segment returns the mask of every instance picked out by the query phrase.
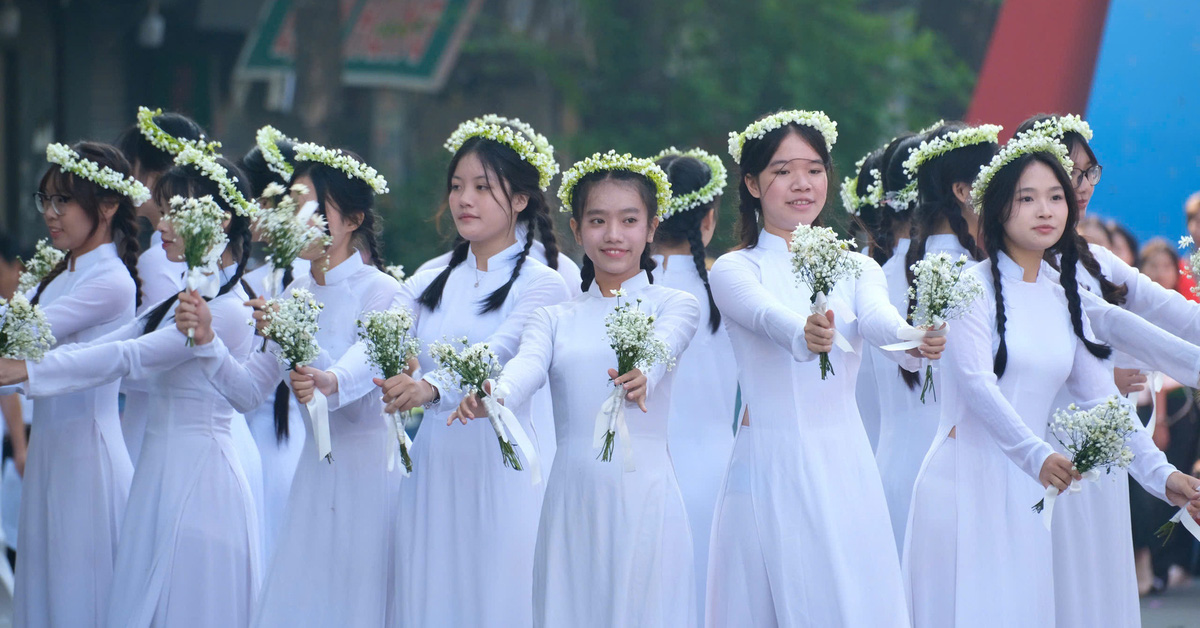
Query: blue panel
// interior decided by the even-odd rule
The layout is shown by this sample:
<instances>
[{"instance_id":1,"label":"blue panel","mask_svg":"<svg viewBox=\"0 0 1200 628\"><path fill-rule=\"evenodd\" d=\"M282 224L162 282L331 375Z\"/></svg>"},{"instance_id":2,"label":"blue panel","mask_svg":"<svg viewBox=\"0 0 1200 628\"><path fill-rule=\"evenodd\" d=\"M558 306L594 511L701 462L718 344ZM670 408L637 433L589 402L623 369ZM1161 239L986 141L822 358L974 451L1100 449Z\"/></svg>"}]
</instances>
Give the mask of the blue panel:
<instances>
[{"instance_id":1,"label":"blue panel","mask_svg":"<svg viewBox=\"0 0 1200 628\"><path fill-rule=\"evenodd\" d=\"M1163 236L1172 241L1186 233L1182 206L1187 196L1200 189L1200 3L1193 0L1112 0L1098 59L1086 118L1096 133L1092 145L1105 172L1089 206L1089 213L1114 218L1128 226L1143 242L1151 236Z\"/></svg>"}]
</instances>

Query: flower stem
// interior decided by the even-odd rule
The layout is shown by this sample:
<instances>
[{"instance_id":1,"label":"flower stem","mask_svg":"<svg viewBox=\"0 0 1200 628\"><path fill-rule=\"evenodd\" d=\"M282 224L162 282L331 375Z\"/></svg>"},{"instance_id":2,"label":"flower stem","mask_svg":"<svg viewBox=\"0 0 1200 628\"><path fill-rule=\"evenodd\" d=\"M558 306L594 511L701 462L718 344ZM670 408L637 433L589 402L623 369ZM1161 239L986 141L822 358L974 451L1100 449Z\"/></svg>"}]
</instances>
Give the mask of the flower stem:
<instances>
[{"instance_id":1,"label":"flower stem","mask_svg":"<svg viewBox=\"0 0 1200 628\"><path fill-rule=\"evenodd\" d=\"M410 473L413 471L412 461L406 446L402 444L400 446L400 453L402 461L407 472Z\"/></svg>"},{"instance_id":2,"label":"flower stem","mask_svg":"<svg viewBox=\"0 0 1200 628\"><path fill-rule=\"evenodd\" d=\"M517 456L514 449L510 443L498 437L498 441L500 444L504 465L509 468L516 470L522 470L523 468L518 457Z\"/></svg>"},{"instance_id":3,"label":"flower stem","mask_svg":"<svg viewBox=\"0 0 1200 628\"><path fill-rule=\"evenodd\" d=\"M1174 531L1177 524L1174 520L1169 520L1155 531L1155 537L1163 539L1164 546L1169 541Z\"/></svg>"},{"instance_id":4,"label":"flower stem","mask_svg":"<svg viewBox=\"0 0 1200 628\"><path fill-rule=\"evenodd\" d=\"M819 359L821 374L821 379L823 380L827 379L827 375L835 375L835 373L830 359L827 352L822 352Z\"/></svg>"},{"instance_id":5,"label":"flower stem","mask_svg":"<svg viewBox=\"0 0 1200 628\"><path fill-rule=\"evenodd\" d=\"M613 452L615 445L615 431L608 431L605 436L605 440L600 454L597 459L604 461L611 461Z\"/></svg>"},{"instance_id":6,"label":"flower stem","mask_svg":"<svg viewBox=\"0 0 1200 628\"><path fill-rule=\"evenodd\" d=\"M933 392L935 402L937 399L933 380L932 365L927 365L925 373L925 380L922 389L920 399L922 403L926 403L926 392Z\"/></svg>"},{"instance_id":7,"label":"flower stem","mask_svg":"<svg viewBox=\"0 0 1200 628\"><path fill-rule=\"evenodd\" d=\"M1044 509L1044 498L1036 503L1031 509L1036 513L1041 513Z\"/></svg>"}]
</instances>

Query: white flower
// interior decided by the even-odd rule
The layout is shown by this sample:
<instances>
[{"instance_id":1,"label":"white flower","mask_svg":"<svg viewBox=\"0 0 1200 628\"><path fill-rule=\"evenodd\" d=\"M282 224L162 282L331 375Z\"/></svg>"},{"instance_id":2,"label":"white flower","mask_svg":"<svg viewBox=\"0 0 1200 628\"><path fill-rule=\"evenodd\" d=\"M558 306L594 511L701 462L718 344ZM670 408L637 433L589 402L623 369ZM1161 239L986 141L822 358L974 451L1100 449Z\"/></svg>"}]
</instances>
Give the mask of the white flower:
<instances>
[{"instance_id":1,"label":"white flower","mask_svg":"<svg viewBox=\"0 0 1200 628\"><path fill-rule=\"evenodd\" d=\"M1089 410L1082 410L1072 403L1067 409L1055 411L1050 427L1050 431L1071 456L1074 466L1082 473L1094 470L1111 471L1112 467L1126 468L1132 462L1133 454L1127 443L1129 436L1137 429L1129 405L1115 395Z\"/></svg>"},{"instance_id":2,"label":"white flower","mask_svg":"<svg viewBox=\"0 0 1200 628\"><path fill-rule=\"evenodd\" d=\"M450 386L466 395L481 393L484 380L495 378L500 372L500 365L497 357L487 343L470 344L466 337L430 343L429 348L430 356L439 367L437 372Z\"/></svg>"},{"instance_id":3,"label":"white flower","mask_svg":"<svg viewBox=\"0 0 1200 628\"><path fill-rule=\"evenodd\" d=\"M17 293L25 293L39 285L45 276L64 259L65 253L53 247L46 238L37 242L34 256L29 260L23 263L24 271L19 275Z\"/></svg>"},{"instance_id":4,"label":"white flower","mask_svg":"<svg viewBox=\"0 0 1200 628\"><path fill-rule=\"evenodd\" d=\"M833 229L800 224L793 232L789 247L792 254L792 266L798 282L808 286L815 297L819 292L828 296L837 282L845 278L860 276L862 271L861 264L850 254L854 244L854 239L840 240Z\"/></svg>"},{"instance_id":5,"label":"white flower","mask_svg":"<svg viewBox=\"0 0 1200 628\"><path fill-rule=\"evenodd\" d=\"M1091 141L1093 134L1089 124L1078 115L1065 115L1063 116L1051 116L1044 120L1034 123L1033 128L1021 133L1022 137L1027 134L1040 134L1062 140L1068 132L1076 132L1087 141Z\"/></svg>"},{"instance_id":6,"label":"white flower","mask_svg":"<svg viewBox=\"0 0 1200 628\"><path fill-rule=\"evenodd\" d=\"M511 148L525 161L533 165L539 173L539 186L543 191L547 190L553 177L559 172L559 167L553 156L553 148L544 137L537 133L528 125L518 120L511 120L492 114L463 122L445 142L443 146L453 153L457 152L470 137L483 137L503 144Z\"/></svg>"},{"instance_id":7,"label":"white flower","mask_svg":"<svg viewBox=\"0 0 1200 628\"><path fill-rule=\"evenodd\" d=\"M1186 262L1188 273L1194 278L1200 278L1200 249L1193 249L1189 254ZM1183 236L1179 242L1179 248L1184 249L1193 246L1194 242L1192 236ZM1197 283L1190 288L1194 295L1200 295L1200 283Z\"/></svg>"},{"instance_id":8,"label":"white flower","mask_svg":"<svg viewBox=\"0 0 1200 628\"><path fill-rule=\"evenodd\" d=\"M721 195L727 184L727 172L720 158L698 148L694 148L685 152L677 150L674 146L662 151L654 158L655 162L667 156L678 156L694 158L708 167L710 175L709 181L702 187L688 194L673 196L667 210L658 212L660 219L665 220L672 216L711 202Z\"/></svg>"},{"instance_id":9,"label":"white flower","mask_svg":"<svg viewBox=\"0 0 1200 628\"><path fill-rule=\"evenodd\" d=\"M215 141L209 142L202 138L198 142L175 137L167 133L154 122L154 118L163 114L161 109L151 110L143 106L139 108L137 116L137 125L142 136L154 146L160 150L172 155L176 155L186 147L191 147L213 156L221 146L220 142Z\"/></svg>"},{"instance_id":10,"label":"white flower","mask_svg":"<svg viewBox=\"0 0 1200 628\"><path fill-rule=\"evenodd\" d=\"M414 321L413 313L407 307L399 306L388 310L369 312L364 320L358 320L359 336L366 344L368 361L379 368L385 378L392 377L402 372L410 359L416 358L420 350L420 341L411 332Z\"/></svg>"},{"instance_id":11,"label":"white flower","mask_svg":"<svg viewBox=\"0 0 1200 628\"><path fill-rule=\"evenodd\" d=\"M811 127L818 131L825 140L827 151L831 151L838 138L837 124L821 111L790 110L777 113L752 123L741 133L730 132L728 146L729 152L735 163L740 164L745 142L752 139L760 139L770 132L789 124L797 124Z\"/></svg>"},{"instance_id":12,"label":"white flower","mask_svg":"<svg viewBox=\"0 0 1200 628\"><path fill-rule=\"evenodd\" d=\"M990 163L981 169L972 186L972 204L977 214L982 211L983 199L993 178L998 171L1021 156L1041 152L1047 152L1057 157L1068 174L1074 166L1067 149L1061 142L1050 136L1035 134L1024 134L1008 141L1004 146L993 158Z\"/></svg>"},{"instance_id":13,"label":"white flower","mask_svg":"<svg viewBox=\"0 0 1200 628\"><path fill-rule=\"evenodd\" d=\"M572 194L578 181L588 174L595 172L622 170L633 172L646 177L655 185L657 193L658 217L662 218L664 212L669 211L672 199L671 185L665 172L651 160L634 157L630 154L619 154L611 150L606 153L596 153L585 159L576 163L563 175L558 193L561 204L560 211L570 214Z\"/></svg>"},{"instance_id":14,"label":"white flower","mask_svg":"<svg viewBox=\"0 0 1200 628\"><path fill-rule=\"evenodd\" d=\"M266 125L256 132L256 143L269 169L286 181L290 181L294 171L293 167L284 157L278 146L279 141L288 141L295 144L295 140L289 138L281 132L270 125Z\"/></svg>"},{"instance_id":15,"label":"white flower","mask_svg":"<svg viewBox=\"0 0 1200 628\"><path fill-rule=\"evenodd\" d=\"M404 283L407 278L403 265L391 265L385 267L385 271L399 282Z\"/></svg>"},{"instance_id":16,"label":"white flower","mask_svg":"<svg viewBox=\"0 0 1200 628\"><path fill-rule=\"evenodd\" d=\"M910 178L915 180L920 166L938 157L963 147L989 143L998 143L999 134L1003 128L999 125L986 124L965 128L949 132L942 136L923 141L909 152L909 156L903 163L903 168Z\"/></svg>"},{"instance_id":17,"label":"white flower","mask_svg":"<svg viewBox=\"0 0 1200 628\"><path fill-rule=\"evenodd\" d=\"M388 184L385 178L375 169L349 156L339 149L329 149L310 142L295 144L296 161L309 161L319 163L343 172L349 178L357 178L368 184L376 194L385 194L389 192Z\"/></svg>"},{"instance_id":18,"label":"white flower","mask_svg":"<svg viewBox=\"0 0 1200 628\"><path fill-rule=\"evenodd\" d=\"M916 262L911 268L914 273L914 280L909 289L909 298L916 302L911 321L915 327L923 329L938 329L947 321L960 318L983 291L983 285L972 275L962 273L968 261L964 254L954 261L948 253L938 253Z\"/></svg>"},{"instance_id":19,"label":"white flower","mask_svg":"<svg viewBox=\"0 0 1200 628\"><path fill-rule=\"evenodd\" d=\"M301 253L318 241L324 246L328 246L331 241L324 216L315 212L317 204L311 201L297 211L297 196L307 193L304 185L293 185L291 194L285 194L282 186L271 183L264 192L264 197L279 198L273 207L262 208L255 217L254 226L264 241L268 262L276 269L287 269Z\"/></svg>"},{"instance_id":20,"label":"white flower","mask_svg":"<svg viewBox=\"0 0 1200 628\"><path fill-rule=\"evenodd\" d=\"M30 304L23 294L17 293L9 300L0 299L0 357L8 359L39 361L55 342L48 320L38 306Z\"/></svg>"},{"instance_id":21,"label":"white flower","mask_svg":"<svg viewBox=\"0 0 1200 628\"><path fill-rule=\"evenodd\" d=\"M162 219L169 221L178 236L184 243L184 259L189 269L215 267L228 241L222 225L230 216L208 195L198 198L171 197L170 202L171 211Z\"/></svg>"},{"instance_id":22,"label":"white flower","mask_svg":"<svg viewBox=\"0 0 1200 628\"><path fill-rule=\"evenodd\" d=\"M151 198L151 193L148 188L131 175L124 175L106 166L102 167L94 161L83 158L69 146L59 143L52 143L47 146L46 151L47 161L60 167L63 171L73 174L105 188L119 193L129 198L135 206L140 206Z\"/></svg>"},{"instance_id":23,"label":"white flower","mask_svg":"<svg viewBox=\"0 0 1200 628\"><path fill-rule=\"evenodd\" d=\"M267 324L263 331L264 336L275 341L281 350L275 356L291 369L311 363L321 353L316 338L319 329L318 318L323 306L308 290L298 288L292 290L290 296L269 301L264 309Z\"/></svg>"},{"instance_id":24,"label":"white flower","mask_svg":"<svg viewBox=\"0 0 1200 628\"><path fill-rule=\"evenodd\" d=\"M610 344L616 353L618 360L617 370L620 374L624 374L636 368L644 370L656 364L664 364L668 370L674 367L675 360L666 342L654 334L654 316L640 309L641 299L636 300L633 305L627 301L622 304L621 299L626 297L625 290L618 290L613 293L617 298L617 305L613 311L605 317L605 325Z\"/></svg>"},{"instance_id":25,"label":"white flower","mask_svg":"<svg viewBox=\"0 0 1200 628\"><path fill-rule=\"evenodd\" d=\"M256 203L246 199L236 185L238 178L230 176L228 170L219 163L214 156L195 146L186 145L175 155L174 163L179 166L192 166L199 170L203 175L218 185L219 194L233 210L242 216L252 217L259 209Z\"/></svg>"}]
</instances>

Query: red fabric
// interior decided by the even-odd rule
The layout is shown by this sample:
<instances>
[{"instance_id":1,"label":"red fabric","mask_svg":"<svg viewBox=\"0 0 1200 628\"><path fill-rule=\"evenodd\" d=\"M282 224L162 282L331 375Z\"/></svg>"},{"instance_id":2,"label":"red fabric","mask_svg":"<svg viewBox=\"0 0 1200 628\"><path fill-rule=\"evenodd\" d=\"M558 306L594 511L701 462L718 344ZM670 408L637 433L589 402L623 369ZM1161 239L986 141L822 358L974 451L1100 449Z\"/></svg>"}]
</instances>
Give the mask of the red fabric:
<instances>
[{"instance_id":1,"label":"red fabric","mask_svg":"<svg viewBox=\"0 0 1200 628\"><path fill-rule=\"evenodd\" d=\"M1190 300L1200 302L1200 297L1194 294L1192 290L1196 285L1195 279L1191 274L1188 268L1186 260L1180 260L1179 266L1180 270L1180 276L1177 285L1177 291Z\"/></svg>"},{"instance_id":2,"label":"red fabric","mask_svg":"<svg viewBox=\"0 0 1200 628\"><path fill-rule=\"evenodd\" d=\"M1006 0L1001 8L966 118L968 123L990 123L1003 125L1002 140L1010 137L1020 122L1036 113L1085 114L1109 4L1108 0Z\"/></svg>"}]
</instances>

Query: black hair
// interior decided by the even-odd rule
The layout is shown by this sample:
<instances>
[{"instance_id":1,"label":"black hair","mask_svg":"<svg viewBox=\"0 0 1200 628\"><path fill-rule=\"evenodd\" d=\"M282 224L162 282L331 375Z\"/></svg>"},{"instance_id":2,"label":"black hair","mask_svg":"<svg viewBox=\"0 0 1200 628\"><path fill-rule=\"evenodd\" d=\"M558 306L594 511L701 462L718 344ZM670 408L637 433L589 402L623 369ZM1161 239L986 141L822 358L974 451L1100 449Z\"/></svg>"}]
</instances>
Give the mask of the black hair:
<instances>
[{"instance_id":1,"label":"black hair","mask_svg":"<svg viewBox=\"0 0 1200 628\"><path fill-rule=\"evenodd\" d=\"M1128 286L1115 284L1106 277L1083 237L1076 233L1077 240L1078 260L1084 267L1100 284L1103 298L1110 303L1116 305L1121 305L1127 300ZM1086 153L1093 163L1099 163L1085 137L1074 131L1067 131L1061 139L1069 153L1078 147ZM1037 123L1053 119L1058 117L1050 114L1037 114L1023 121L1017 128L1014 136L1018 136L1033 129ZM1074 196L1074 185L1068 172L1068 179L1071 183L1071 195ZM1052 265L1058 266L1060 261L1048 258Z\"/></svg>"},{"instance_id":2,"label":"black hair","mask_svg":"<svg viewBox=\"0 0 1200 628\"><path fill-rule=\"evenodd\" d=\"M572 217L578 227L582 226L582 215L593 187L602 181L613 181L633 184L647 210L648 225L658 214L657 187L647 176L627 170L598 170L586 174L577 181L571 195L571 205ZM581 291L587 292L595 278L595 269L592 261L585 251L581 267ZM657 266L651 255L651 248L648 242L639 258L639 268L645 270L650 284L654 281L652 272Z\"/></svg>"},{"instance_id":3,"label":"black hair","mask_svg":"<svg viewBox=\"0 0 1200 628\"><path fill-rule=\"evenodd\" d=\"M996 306L996 328L999 335L999 345L994 360L994 372L998 378L1003 376L1007 361L1007 350L1005 337L1006 317L998 260L1000 252L1005 251L1004 226L1011 214L1016 189L1021 176L1032 163L1039 162L1051 168L1063 189L1068 209L1065 230L1057 243L1047 250L1047 256L1056 253L1061 256L1062 268L1059 282L1064 290L1074 332L1092 355L1102 359L1110 357L1111 347L1085 338L1082 320L1082 311L1076 274L1079 250L1076 228L1078 217L1078 205L1069 175L1056 156L1048 152L1035 152L1020 156L994 173L982 199L980 232L990 260Z\"/></svg>"},{"instance_id":4,"label":"black hair","mask_svg":"<svg viewBox=\"0 0 1200 628\"><path fill-rule=\"evenodd\" d=\"M174 155L156 147L143 136L136 122L119 135L116 145L131 165L143 171L163 173L174 165ZM153 116L153 122L166 133L177 139L192 141L206 140L207 136L202 127L190 118L178 113L168 112Z\"/></svg>"},{"instance_id":5,"label":"black hair","mask_svg":"<svg viewBox=\"0 0 1200 628\"><path fill-rule=\"evenodd\" d=\"M548 262L553 261L550 267L557 268L558 249L548 202L540 186L540 172L531 163L523 159L517 151L506 144L481 136L475 136L466 140L450 161L447 172L446 192L449 197L457 167L464 157L474 154L482 164L490 192L499 204L511 207L514 197L523 195L528 199L524 210L516 214L515 221L526 226L525 243L517 257L509 280L490 294L480 303L479 314L495 311L502 307L518 277L532 247L536 232L541 234ZM421 305L435 311L440 304L446 283L454 269L466 260L470 242L458 236L448 265L434 279L421 294L418 300Z\"/></svg>"},{"instance_id":6,"label":"black hair","mask_svg":"<svg viewBox=\"0 0 1200 628\"><path fill-rule=\"evenodd\" d=\"M885 206L865 202L870 186L881 186L884 148L876 149L863 158L863 162L857 173L855 192L857 204L852 210L857 211L859 220L866 235L870 256L881 264L887 260L875 244L878 241L883 219L882 214L891 210ZM891 231L889 222L888 232Z\"/></svg>"},{"instance_id":7,"label":"black hair","mask_svg":"<svg viewBox=\"0 0 1200 628\"><path fill-rule=\"evenodd\" d=\"M253 198L260 198L268 185L274 183L287 187L290 182L271 169L260 148L256 145L242 157L240 164L241 169L247 176ZM286 162L291 165L294 169L296 165L294 144L287 140L280 140L276 145Z\"/></svg>"},{"instance_id":8,"label":"black hair","mask_svg":"<svg viewBox=\"0 0 1200 628\"><path fill-rule=\"evenodd\" d=\"M898 241L897 230L910 220L912 212L917 205L916 201L902 201L896 197L899 192L913 182L906 172L903 166L911 151L919 145L925 136L909 133L904 133L891 141L885 148L882 157L882 188L886 198L880 211L879 225L876 231L876 237L872 245L872 257L881 264L890 259L894 252Z\"/></svg>"},{"instance_id":9,"label":"black hair","mask_svg":"<svg viewBox=\"0 0 1200 628\"><path fill-rule=\"evenodd\" d=\"M1109 220L1104 223L1106 228L1110 233L1112 239L1120 238L1125 240L1126 245L1133 254L1134 258L1132 266L1137 267L1139 258L1139 243L1137 238L1122 224L1114 220Z\"/></svg>"},{"instance_id":10,"label":"black hair","mask_svg":"<svg viewBox=\"0 0 1200 628\"><path fill-rule=\"evenodd\" d=\"M7 234L0 232L0 259L8 263L14 263L20 260L20 254L15 240Z\"/></svg>"},{"instance_id":11,"label":"black hair","mask_svg":"<svg viewBox=\"0 0 1200 628\"><path fill-rule=\"evenodd\" d=\"M687 241L698 274L702 281L707 295L710 309L709 323L712 334L719 330L721 316L713 298L709 283L705 250L701 232L701 223L709 213L717 208L720 197L719 193L714 199L675 214L660 222L655 234L656 242L668 245L676 245ZM711 182L713 174L708 165L693 157L678 155L668 155L655 162L667 173L673 195L683 195L695 192Z\"/></svg>"},{"instance_id":12,"label":"black hair","mask_svg":"<svg viewBox=\"0 0 1200 628\"><path fill-rule=\"evenodd\" d=\"M954 193L955 183L972 184L983 166L987 165L998 150L998 143L983 142L958 148L937 156L922 164L917 171L918 203L912 214L911 241L904 262L907 284L911 286L916 281L912 266L926 256L926 241L943 220L947 221L959 243L975 261L983 260L984 254L971 234L963 213L974 209L964 209ZM961 122L943 123L926 136L930 141L969 128ZM919 374L900 369L902 378L911 390L920 382ZM915 305L910 299L907 312L910 319Z\"/></svg>"},{"instance_id":13,"label":"black hair","mask_svg":"<svg viewBox=\"0 0 1200 628\"><path fill-rule=\"evenodd\" d=\"M52 164L43 176L39 185L39 191L44 194L49 190L68 196L75 200L93 222L89 238L100 228L101 204L115 202L117 207L109 223L110 235L119 256L135 283L135 303L141 305L141 285L137 270L137 262L139 250L137 218L132 200L123 194L101 186L89 180L66 171L56 164ZM119 151L111 145L93 142L80 142L71 147L75 153L103 168L107 167L127 177L132 176L132 167ZM53 279L67 269L71 255L66 255L40 282L30 303L37 304L44 289Z\"/></svg>"},{"instance_id":14,"label":"black hair","mask_svg":"<svg viewBox=\"0 0 1200 628\"><path fill-rule=\"evenodd\" d=\"M251 243L250 219L239 214L220 194L220 186L194 165L174 166L162 174L155 186L154 194L156 202L163 208L170 208L169 200L174 197L195 198L210 196L231 217L226 232L229 241L228 249L237 263L234 274L218 291L218 295L225 294L238 285L242 278L249 258ZM176 293L144 314L143 335L157 329L178 297ZM216 162L227 170L228 174L241 194L248 197L250 189L245 182L246 178L234 163L222 157L217 157Z\"/></svg>"},{"instance_id":15,"label":"black hair","mask_svg":"<svg viewBox=\"0 0 1200 628\"><path fill-rule=\"evenodd\" d=\"M828 179L833 180L833 165L831 156L822 133L809 125L790 123L766 133L762 138L744 140L739 168L739 213L738 230L740 242L738 248L753 248L757 246L762 216L761 200L752 195L746 183L746 176L757 177L765 170L784 139L790 134L795 133L817 153L825 167ZM812 224L817 227L823 223L819 212Z\"/></svg>"},{"instance_id":16,"label":"black hair","mask_svg":"<svg viewBox=\"0 0 1200 628\"><path fill-rule=\"evenodd\" d=\"M297 164L292 179L293 183L305 175L311 179L318 205L317 212L327 217L327 201L332 201L343 216L348 219L360 216L361 222L352 235L357 249L368 254L371 265L383 272L384 268L377 233L379 219L373 207L375 195L372 187L365 181L357 177L350 177L340 170L319 162L304 161ZM343 150L344 155L361 162L361 158L351 151Z\"/></svg>"}]
</instances>

